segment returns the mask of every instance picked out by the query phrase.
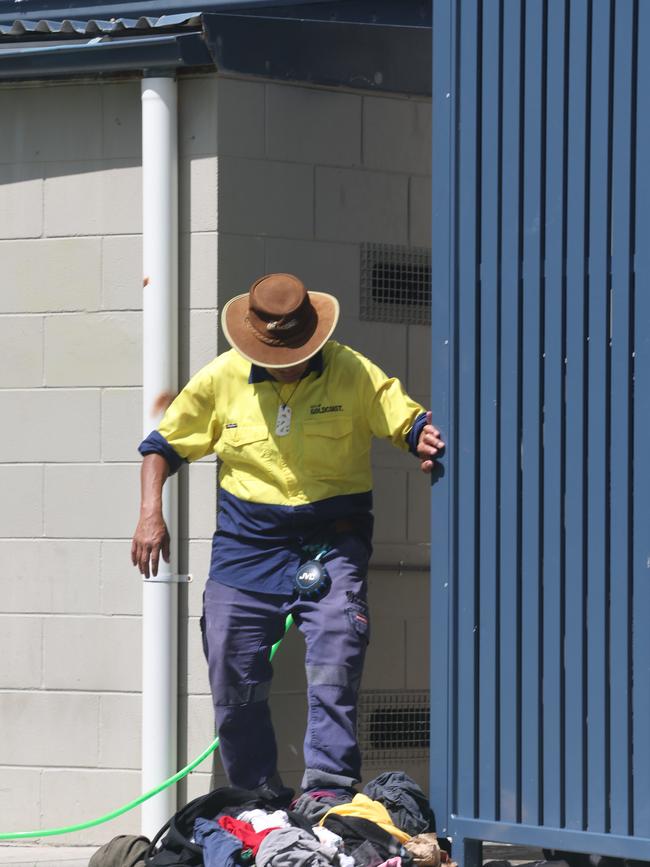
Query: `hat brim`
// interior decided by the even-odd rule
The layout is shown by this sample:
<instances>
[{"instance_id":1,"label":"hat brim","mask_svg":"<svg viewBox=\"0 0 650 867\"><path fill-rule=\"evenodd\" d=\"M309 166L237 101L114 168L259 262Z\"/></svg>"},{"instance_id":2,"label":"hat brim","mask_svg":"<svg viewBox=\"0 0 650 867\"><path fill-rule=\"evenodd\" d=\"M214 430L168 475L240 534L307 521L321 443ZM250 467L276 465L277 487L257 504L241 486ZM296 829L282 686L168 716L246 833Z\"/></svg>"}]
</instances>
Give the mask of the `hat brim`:
<instances>
[{"instance_id":1,"label":"hat brim","mask_svg":"<svg viewBox=\"0 0 650 867\"><path fill-rule=\"evenodd\" d=\"M228 301L222 310L221 319L222 327L227 340L243 357L255 364L269 368L283 368L293 366L309 359L319 351L330 337L337 324L340 310L338 301L334 296L327 293L309 290L308 295L317 315L317 324L314 332L303 345L289 347L268 345L259 340L245 323L249 305L249 293L242 294Z\"/></svg>"}]
</instances>

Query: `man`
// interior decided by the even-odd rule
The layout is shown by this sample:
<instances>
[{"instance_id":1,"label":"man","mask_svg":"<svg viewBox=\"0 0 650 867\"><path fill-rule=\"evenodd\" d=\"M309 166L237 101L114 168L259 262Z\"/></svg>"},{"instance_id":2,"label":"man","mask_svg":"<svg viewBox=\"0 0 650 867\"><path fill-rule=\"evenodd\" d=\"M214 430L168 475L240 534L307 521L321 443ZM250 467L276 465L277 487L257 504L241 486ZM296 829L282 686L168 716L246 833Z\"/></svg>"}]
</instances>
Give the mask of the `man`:
<instances>
[{"instance_id":1,"label":"man","mask_svg":"<svg viewBox=\"0 0 650 867\"><path fill-rule=\"evenodd\" d=\"M231 784L251 789L263 786L278 791L282 785L277 772L277 750L267 702L272 674L269 649L281 637L288 612L305 637L308 704L303 790L350 788L360 780L361 759L356 738L356 706L369 630L366 581L372 534L370 448L372 436L388 438L397 446L415 453L428 473L444 444L426 411L405 394L401 385L355 351L330 339L340 314L337 299L326 293L308 292L297 276L272 273L255 282L248 293L227 302L222 314L223 331L232 347L196 374L168 409L159 427L142 442L142 510L132 545L132 561L144 575L156 574L160 555L168 560L169 538L161 513L161 492L165 479L182 464L215 452L221 460L218 528L215 532L201 624L223 763ZM315 558L327 569L316 588L298 589L295 579L302 563Z\"/></svg>"}]
</instances>

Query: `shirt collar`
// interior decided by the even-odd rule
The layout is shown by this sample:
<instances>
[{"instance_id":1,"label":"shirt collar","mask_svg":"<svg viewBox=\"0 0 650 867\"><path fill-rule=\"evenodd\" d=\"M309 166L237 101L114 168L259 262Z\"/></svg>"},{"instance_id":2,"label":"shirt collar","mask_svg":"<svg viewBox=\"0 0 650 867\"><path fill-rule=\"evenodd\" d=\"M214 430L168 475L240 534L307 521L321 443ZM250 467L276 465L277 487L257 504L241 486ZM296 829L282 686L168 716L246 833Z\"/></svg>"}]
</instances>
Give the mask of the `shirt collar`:
<instances>
[{"instance_id":1,"label":"shirt collar","mask_svg":"<svg viewBox=\"0 0 650 867\"><path fill-rule=\"evenodd\" d=\"M263 367L252 363L248 383L253 384L268 381L276 381L272 375ZM309 359L308 366L300 379L304 378L313 372L320 376L324 368L324 362L322 350L319 350L316 354Z\"/></svg>"}]
</instances>

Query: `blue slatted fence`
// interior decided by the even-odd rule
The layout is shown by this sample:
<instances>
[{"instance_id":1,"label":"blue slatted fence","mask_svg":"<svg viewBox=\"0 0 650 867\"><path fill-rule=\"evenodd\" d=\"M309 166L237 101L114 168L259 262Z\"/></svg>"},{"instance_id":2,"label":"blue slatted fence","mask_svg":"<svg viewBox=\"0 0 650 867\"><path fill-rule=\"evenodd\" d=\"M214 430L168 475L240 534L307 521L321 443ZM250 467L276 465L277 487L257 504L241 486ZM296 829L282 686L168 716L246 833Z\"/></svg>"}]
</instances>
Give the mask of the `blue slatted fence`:
<instances>
[{"instance_id":1,"label":"blue slatted fence","mask_svg":"<svg viewBox=\"0 0 650 867\"><path fill-rule=\"evenodd\" d=\"M433 149L433 407L449 443L443 478L433 485L432 623L432 694L441 697L441 712L432 714L431 791L441 830L468 844L455 853L469 863L481 856L477 841L489 839L650 860L650 315L650 3L639 0L434 0Z\"/></svg>"}]
</instances>

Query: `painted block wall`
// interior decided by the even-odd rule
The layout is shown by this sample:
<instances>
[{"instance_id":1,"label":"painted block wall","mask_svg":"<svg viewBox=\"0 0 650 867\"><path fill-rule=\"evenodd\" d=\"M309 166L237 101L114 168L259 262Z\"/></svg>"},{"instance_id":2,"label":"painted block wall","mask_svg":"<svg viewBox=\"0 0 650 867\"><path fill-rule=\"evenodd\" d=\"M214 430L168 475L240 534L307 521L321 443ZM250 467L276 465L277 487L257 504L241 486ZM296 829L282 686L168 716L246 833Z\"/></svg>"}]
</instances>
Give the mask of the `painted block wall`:
<instances>
[{"instance_id":1,"label":"painted block wall","mask_svg":"<svg viewBox=\"0 0 650 867\"><path fill-rule=\"evenodd\" d=\"M0 812L4 831L56 826L98 815L138 794L138 709L140 637L138 583L123 556L137 508L137 464L132 439L139 426L141 267L139 263L141 222L140 181L139 83L0 89L3 134L0 139L0 340L6 357L0 382L0 537L0 566L3 576L0 621L2 651L0 667ZM92 833L52 839L58 843L86 843L138 826L138 815Z\"/></svg>"},{"instance_id":2,"label":"painted block wall","mask_svg":"<svg viewBox=\"0 0 650 867\"><path fill-rule=\"evenodd\" d=\"M98 815L139 794L141 584L129 561L129 542L137 514L140 423L141 200L140 82L136 81L0 89L0 112L12 134L0 137L0 340L6 360L0 380L0 567L5 578L0 608L0 809L7 830L60 825ZM311 288L334 291L343 306L337 335L403 379L414 396L427 404L430 360L427 327L359 322L359 244L365 240L428 245L430 210L430 103L208 76L179 82L181 381L227 346L216 326L219 306L266 271L289 270L299 274ZM376 524L374 565L394 568L400 560L423 569L399 575L396 568L373 570L370 576L373 634L363 689L428 688L428 485L413 459L379 443L375 453ZM212 738L212 714L197 625L215 515L215 463L207 459L181 471L180 569L193 572L196 581L180 592L180 763L195 756ZM294 633L278 655L273 701L284 778L294 786L301 776L305 697L301 639ZM118 833L138 830L137 811L104 827L48 841L63 844L101 843ZM181 798L207 790L211 769L208 762L178 791ZM418 766L405 768L424 784L428 771ZM382 769L370 766L366 779Z\"/></svg>"}]
</instances>

